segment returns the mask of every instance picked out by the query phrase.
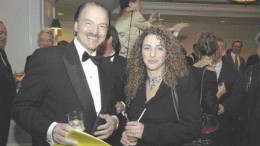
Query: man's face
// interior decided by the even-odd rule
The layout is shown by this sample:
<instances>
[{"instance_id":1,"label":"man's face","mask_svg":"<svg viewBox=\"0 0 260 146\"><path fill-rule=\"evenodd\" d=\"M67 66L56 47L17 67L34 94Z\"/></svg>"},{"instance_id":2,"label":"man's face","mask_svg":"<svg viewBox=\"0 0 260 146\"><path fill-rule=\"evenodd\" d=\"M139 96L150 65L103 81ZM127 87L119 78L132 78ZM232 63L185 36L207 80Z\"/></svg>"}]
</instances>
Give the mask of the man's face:
<instances>
[{"instance_id":1,"label":"man's face","mask_svg":"<svg viewBox=\"0 0 260 146\"><path fill-rule=\"evenodd\" d=\"M109 17L107 13L103 8L96 6L91 5L86 7L85 7L82 11L78 19L79 20L75 22L74 27L75 32L77 32L77 36L76 36L78 40L89 52L89 53L93 53L102 43L105 40L109 25Z\"/></svg>"},{"instance_id":2,"label":"man's face","mask_svg":"<svg viewBox=\"0 0 260 146\"><path fill-rule=\"evenodd\" d=\"M217 45L216 43L217 47L215 54L215 57L214 55L213 59L215 63L219 62L222 58L223 54L224 56L225 44L223 42L217 41Z\"/></svg>"},{"instance_id":3,"label":"man's face","mask_svg":"<svg viewBox=\"0 0 260 146\"><path fill-rule=\"evenodd\" d=\"M232 52L236 54L239 54L241 50L242 46L243 45L239 42L234 42L233 46L232 47Z\"/></svg>"},{"instance_id":4,"label":"man's face","mask_svg":"<svg viewBox=\"0 0 260 146\"><path fill-rule=\"evenodd\" d=\"M37 43L40 48L42 47L53 46L54 45L54 41L53 36L48 33L42 33L38 36L38 40Z\"/></svg>"},{"instance_id":5,"label":"man's face","mask_svg":"<svg viewBox=\"0 0 260 146\"><path fill-rule=\"evenodd\" d=\"M7 36L7 32L6 28L4 24L0 23L0 48L4 49L4 48L6 44L7 38L6 40Z\"/></svg>"}]
</instances>

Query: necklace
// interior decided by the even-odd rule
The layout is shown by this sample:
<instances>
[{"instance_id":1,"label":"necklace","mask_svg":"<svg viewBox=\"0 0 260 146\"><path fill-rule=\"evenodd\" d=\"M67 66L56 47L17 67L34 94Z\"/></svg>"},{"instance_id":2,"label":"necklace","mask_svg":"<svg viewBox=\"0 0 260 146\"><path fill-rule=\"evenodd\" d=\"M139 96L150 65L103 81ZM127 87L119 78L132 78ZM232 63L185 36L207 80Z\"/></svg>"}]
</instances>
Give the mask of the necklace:
<instances>
[{"instance_id":1,"label":"necklace","mask_svg":"<svg viewBox=\"0 0 260 146\"><path fill-rule=\"evenodd\" d=\"M149 83L150 87L150 89L151 89L163 80L163 76L159 75L159 76L152 77L148 77L148 79L147 79Z\"/></svg>"}]
</instances>

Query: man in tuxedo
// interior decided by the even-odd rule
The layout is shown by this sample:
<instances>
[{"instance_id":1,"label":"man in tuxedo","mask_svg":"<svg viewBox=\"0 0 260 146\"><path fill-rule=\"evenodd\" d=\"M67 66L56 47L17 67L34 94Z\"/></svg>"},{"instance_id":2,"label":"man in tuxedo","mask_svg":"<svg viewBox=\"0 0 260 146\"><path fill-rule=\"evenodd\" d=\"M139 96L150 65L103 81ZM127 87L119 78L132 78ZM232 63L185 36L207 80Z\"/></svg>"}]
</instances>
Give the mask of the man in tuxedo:
<instances>
[{"instance_id":1,"label":"man in tuxedo","mask_svg":"<svg viewBox=\"0 0 260 146\"><path fill-rule=\"evenodd\" d=\"M250 67L248 66L254 65L260 63L260 45L259 45L256 50L256 54L250 55L247 60L246 65L246 67Z\"/></svg>"},{"instance_id":2,"label":"man in tuxedo","mask_svg":"<svg viewBox=\"0 0 260 146\"><path fill-rule=\"evenodd\" d=\"M219 124L218 129L215 133L215 138L216 146L231 146L231 144L234 138L234 134L232 134L233 128L232 122L229 114L225 112L224 111L224 105L226 105L231 96L233 86L238 75L238 72L231 67L230 65L223 61L222 62L222 57L224 54L226 49L226 45L225 41L221 38L217 36L217 46L216 54L214 57L214 64L217 75L218 89L217 96L219 100L219 105L218 118Z\"/></svg>"},{"instance_id":3,"label":"man in tuxedo","mask_svg":"<svg viewBox=\"0 0 260 146\"><path fill-rule=\"evenodd\" d=\"M235 70L240 71L244 70L245 68L245 60L240 56L239 55L240 51L241 53L242 47L243 45L241 41L237 40L232 43L232 49L230 53L228 53L224 56L224 60L226 63L231 65Z\"/></svg>"},{"instance_id":4,"label":"man in tuxedo","mask_svg":"<svg viewBox=\"0 0 260 146\"><path fill-rule=\"evenodd\" d=\"M5 47L7 36L7 31L5 26L3 22L1 20L0 23L0 144L1 146L5 146L7 143L8 136L10 124L11 115L10 114L11 103L16 93L15 81L14 80L11 67L8 61L7 56L3 48Z\"/></svg>"},{"instance_id":5,"label":"man in tuxedo","mask_svg":"<svg viewBox=\"0 0 260 146\"><path fill-rule=\"evenodd\" d=\"M84 2L77 10L74 19L74 29L76 35L73 41L67 45L63 45L47 47L43 49L39 49L34 52L31 58L26 75L22 81L22 85L12 105L12 115L15 121L22 127L32 134L33 138L33 145L38 146L46 146L55 142L64 145L76 145L76 141L64 137L74 128L68 124L67 113L77 110L83 111L83 121L86 128L84 132L91 134L101 139L107 139L114 131L117 127L119 120L115 115L116 111L114 107L113 94L113 90L114 80L113 76L112 63L106 59L96 57L96 50L101 43L105 40L110 23L110 18L108 10L98 3L90 2Z\"/></svg>"}]
</instances>

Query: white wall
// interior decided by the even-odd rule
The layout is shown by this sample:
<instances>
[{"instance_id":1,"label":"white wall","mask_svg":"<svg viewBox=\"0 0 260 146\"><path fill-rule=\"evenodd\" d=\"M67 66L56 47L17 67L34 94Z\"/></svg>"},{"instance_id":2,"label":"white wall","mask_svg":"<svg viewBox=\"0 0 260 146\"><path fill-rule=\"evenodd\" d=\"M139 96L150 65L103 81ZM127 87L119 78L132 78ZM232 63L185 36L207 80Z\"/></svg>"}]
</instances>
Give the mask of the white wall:
<instances>
[{"instance_id":1,"label":"white wall","mask_svg":"<svg viewBox=\"0 0 260 146\"><path fill-rule=\"evenodd\" d=\"M8 56L8 58L13 70L18 72L23 71L25 63L26 57L34 51L37 46L36 41L37 43L37 34L40 30L42 26L42 18L41 14L42 6L42 0L0 0L0 20L4 22L7 28L8 33L7 40L7 44L5 49Z\"/></svg>"}]
</instances>

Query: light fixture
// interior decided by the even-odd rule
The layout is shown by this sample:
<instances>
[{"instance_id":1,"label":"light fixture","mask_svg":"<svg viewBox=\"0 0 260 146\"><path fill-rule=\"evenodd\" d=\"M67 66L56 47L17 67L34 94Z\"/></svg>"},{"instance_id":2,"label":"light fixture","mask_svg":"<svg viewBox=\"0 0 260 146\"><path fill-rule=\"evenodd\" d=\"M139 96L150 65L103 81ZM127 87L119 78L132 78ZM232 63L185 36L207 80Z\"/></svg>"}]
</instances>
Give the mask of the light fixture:
<instances>
[{"instance_id":1,"label":"light fixture","mask_svg":"<svg viewBox=\"0 0 260 146\"><path fill-rule=\"evenodd\" d=\"M245 4L249 3L253 3L257 1L255 0L232 0L233 2L238 3Z\"/></svg>"},{"instance_id":2,"label":"light fixture","mask_svg":"<svg viewBox=\"0 0 260 146\"><path fill-rule=\"evenodd\" d=\"M57 19L53 18L51 26L51 29L61 29L62 28L60 24L59 19Z\"/></svg>"}]
</instances>

